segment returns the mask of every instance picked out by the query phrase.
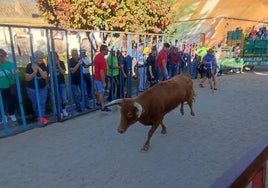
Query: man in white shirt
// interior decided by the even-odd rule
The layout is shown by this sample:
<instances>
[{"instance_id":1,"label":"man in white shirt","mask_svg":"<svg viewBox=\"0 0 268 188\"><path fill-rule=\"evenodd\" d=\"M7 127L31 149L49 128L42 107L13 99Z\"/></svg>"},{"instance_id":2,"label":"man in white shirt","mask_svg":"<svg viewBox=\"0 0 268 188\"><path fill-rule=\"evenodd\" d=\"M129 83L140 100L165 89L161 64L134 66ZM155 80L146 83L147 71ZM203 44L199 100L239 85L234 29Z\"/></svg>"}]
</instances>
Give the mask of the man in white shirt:
<instances>
[{"instance_id":1,"label":"man in white shirt","mask_svg":"<svg viewBox=\"0 0 268 188\"><path fill-rule=\"evenodd\" d=\"M92 62L91 64L86 54L86 50L87 49L83 48L81 50L81 59L82 63L83 77L84 83L85 81L88 97L90 99L92 99L92 91L91 76L89 71L89 67L92 66Z\"/></svg>"}]
</instances>

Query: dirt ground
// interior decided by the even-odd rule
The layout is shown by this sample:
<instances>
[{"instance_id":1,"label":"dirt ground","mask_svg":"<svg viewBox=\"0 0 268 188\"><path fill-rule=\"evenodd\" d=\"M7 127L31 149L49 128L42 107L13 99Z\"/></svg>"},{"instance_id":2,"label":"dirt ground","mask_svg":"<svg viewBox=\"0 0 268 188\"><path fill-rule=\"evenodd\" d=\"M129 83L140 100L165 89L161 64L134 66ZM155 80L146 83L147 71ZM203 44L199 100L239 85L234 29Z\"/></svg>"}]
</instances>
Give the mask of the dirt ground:
<instances>
[{"instance_id":1,"label":"dirt ground","mask_svg":"<svg viewBox=\"0 0 268 188\"><path fill-rule=\"evenodd\" d=\"M122 135L116 131L120 116L117 106L112 107L112 112L108 113L98 111L60 123L56 123L43 128L35 129L10 137L0 139L0 187L15 188L23 187L32 188L64 188L159 188L207 188L247 151L251 147L262 137L267 133L268 118L267 114L268 98L268 68L264 67L240 74L228 74L217 77L217 84L218 90L212 95L206 82L205 88L198 88L198 80L194 80L194 85L196 92L196 101L194 105L194 109L196 116L192 117L189 112L189 108L185 107L185 115L181 116L177 108L166 116L164 121L167 126L167 135L160 134L160 129L156 131L151 141L151 151L144 153L139 151L145 141L149 128L137 123L130 127L126 133Z\"/></svg>"}]
</instances>

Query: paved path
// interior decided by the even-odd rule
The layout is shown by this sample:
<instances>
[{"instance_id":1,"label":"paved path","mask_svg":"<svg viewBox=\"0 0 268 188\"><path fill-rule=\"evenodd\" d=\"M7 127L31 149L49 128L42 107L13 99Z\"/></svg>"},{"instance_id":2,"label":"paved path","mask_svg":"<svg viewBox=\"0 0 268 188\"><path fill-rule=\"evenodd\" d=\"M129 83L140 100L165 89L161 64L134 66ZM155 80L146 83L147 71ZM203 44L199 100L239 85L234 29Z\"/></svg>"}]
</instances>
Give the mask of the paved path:
<instances>
[{"instance_id":1,"label":"paved path","mask_svg":"<svg viewBox=\"0 0 268 188\"><path fill-rule=\"evenodd\" d=\"M230 74L218 77L218 89L214 95L209 92L208 85L202 89L198 87L198 81L194 80L197 97L194 106L196 117L190 116L189 109L185 108L186 112L184 116L179 115L179 109L176 109L167 115L164 121L167 126L167 135L161 135L159 128L152 138L150 151L146 153L138 152L145 140L149 128L137 123L128 129L126 133L122 135L118 134L116 130L119 120L119 112L116 106L111 113L96 112L42 128L33 130L0 140L0 156L1 160L0 167L0 187L17 188L17 187L38 188L135 188L209 188L217 178L221 175L267 132L268 118L267 114L268 98L268 69L256 69L257 73L253 71L242 74Z\"/></svg>"}]
</instances>

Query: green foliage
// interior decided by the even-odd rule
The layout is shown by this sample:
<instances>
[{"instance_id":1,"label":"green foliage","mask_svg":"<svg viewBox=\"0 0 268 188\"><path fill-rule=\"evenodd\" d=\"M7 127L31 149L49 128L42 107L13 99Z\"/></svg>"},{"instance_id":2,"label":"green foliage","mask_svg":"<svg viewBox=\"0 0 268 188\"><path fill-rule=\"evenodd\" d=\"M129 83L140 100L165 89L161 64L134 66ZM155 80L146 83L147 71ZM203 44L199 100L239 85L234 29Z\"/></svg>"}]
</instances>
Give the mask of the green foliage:
<instances>
[{"instance_id":1,"label":"green foliage","mask_svg":"<svg viewBox=\"0 0 268 188\"><path fill-rule=\"evenodd\" d=\"M43 15L48 21L51 24L61 28L88 29L93 29L100 26L101 22L105 24L107 30L137 32L147 32L154 33L165 32L171 21L172 16L170 0L89 0L37 0L38 6Z\"/></svg>"}]
</instances>

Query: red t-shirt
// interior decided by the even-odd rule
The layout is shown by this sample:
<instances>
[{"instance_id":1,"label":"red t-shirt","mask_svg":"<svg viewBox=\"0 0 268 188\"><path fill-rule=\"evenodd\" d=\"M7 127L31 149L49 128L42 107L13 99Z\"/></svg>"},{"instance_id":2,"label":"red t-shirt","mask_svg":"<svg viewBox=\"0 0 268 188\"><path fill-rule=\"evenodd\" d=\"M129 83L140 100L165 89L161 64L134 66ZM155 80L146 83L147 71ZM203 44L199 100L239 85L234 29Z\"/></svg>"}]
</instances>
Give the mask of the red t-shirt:
<instances>
[{"instance_id":1,"label":"red t-shirt","mask_svg":"<svg viewBox=\"0 0 268 188\"><path fill-rule=\"evenodd\" d=\"M167 55L165 50L161 50L158 55L157 60L157 67L159 68L163 68L163 63L162 62L164 58L165 62L167 62Z\"/></svg>"},{"instance_id":2,"label":"red t-shirt","mask_svg":"<svg viewBox=\"0 0 268 188\"><path fill-rule=\"evenodd\" d=\"M107 66L105 58L103 54L100 53L96 55L94 59L94 80L98 81L102 81L100 73L101 70L103 70L106 76L107 68Z\"/></svg>"}]
</instances>

